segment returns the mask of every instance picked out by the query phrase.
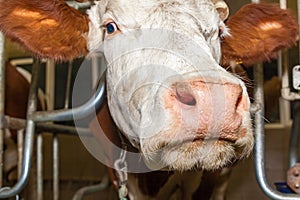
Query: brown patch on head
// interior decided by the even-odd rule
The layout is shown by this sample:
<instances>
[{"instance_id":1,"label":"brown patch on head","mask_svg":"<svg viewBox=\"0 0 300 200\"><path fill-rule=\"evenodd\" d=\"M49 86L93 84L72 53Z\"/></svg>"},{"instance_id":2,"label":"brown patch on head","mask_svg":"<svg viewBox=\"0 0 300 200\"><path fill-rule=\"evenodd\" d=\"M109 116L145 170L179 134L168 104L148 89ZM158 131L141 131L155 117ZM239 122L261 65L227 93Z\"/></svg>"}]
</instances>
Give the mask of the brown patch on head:
<instances>
[{"instance_id":1,"label":"brown patch on head","mask_svg":"<svg viewBox=\"0 0 300 200\"><path fill-rule=\"evenodd\" d=\"M250 65L259 62L268 61L278 56L278 51L282 49L287 48L295 44L297 40L298 28L297 20L292 15L289 10L284 10L275 4L269 4L262 3L258 4L250 4L243 7L225 23L230 28L231 37L225 37L222 46L222 66L228 66L233 61L241 61L246 65Z\"/></svg>"}]
</instances>

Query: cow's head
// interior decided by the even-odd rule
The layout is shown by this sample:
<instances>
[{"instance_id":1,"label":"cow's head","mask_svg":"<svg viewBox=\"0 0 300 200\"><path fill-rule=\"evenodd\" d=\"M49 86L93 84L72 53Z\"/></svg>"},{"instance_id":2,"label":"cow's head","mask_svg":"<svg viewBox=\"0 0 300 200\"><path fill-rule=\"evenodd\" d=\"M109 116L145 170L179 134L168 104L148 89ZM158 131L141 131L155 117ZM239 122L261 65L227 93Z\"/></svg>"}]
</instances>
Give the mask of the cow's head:
<instances>
[{"instance_id":1,"label":"cow's head","mask_svg":"<svg viewBox=\"0 0 300 200\"><path fill-rule=\"evenodd\" d=\"M252 128L249 111L249 99L243 82L227 72L219 64L221 56L221 40L228 32L226 27L219 15L218 10L227 11L225 2L219 2L215 4L209 0L187 1L176 0L172 1L129 1L115 0L117 1L98 2L89 12L91 32L88 37L90 52L98 51L103 44L105 56L108 62L107 75L108 102L111 113L118 127L141 152L148 164L157 164L175 169L183 170L198 166L208 169L224 166L228 161L248 155L253 145L253 139ZM224 12L222 16L228 16Z\"/></svg>"},{"instance_id":2,"label":"cow's head","mask_svg":"<svg viewBox=\"0 0 300 200\"><path fill-rule=\"evenodd\" d=\"M93 55L103 50L108 63L107 74L107 87L108 101L111 114L118 127L134 146L140 149L146 161L150 166L159 162L161 167L166 167L177 170L187 170L192 168L215 169L224 166L232 161L246 156L251 152L253 145L253 136L250 115L250 101L244 84L240 79L229 73L219 64L221 59L221 43L224 38L224 44L227 49L231 48L232 41L226 42L226 37L230 37L230 32L223 22L228 16L228 6L222 1L200 0L105 0L97 1L93 7L87 12L88 16L83 15L68 7L61 1L44 1L55 8L50 10L45 6L39 6L40 2L14 0L8 5L1 5L5 11L1 18L0 27L12 38L20 42L41 56L63 59L68 59L85 54ZM279 27L271 23L261 24L261 30L273 31ZM233 48L229 60L242 59L249 54L241 56ZM297 29L295 24L291 41L279 48L285 47L295 42ZM275 48L264 50L265 59L274 49L278 50L278 45L274 44ZM29 35L27 31L34 33L40 31L38 39ZM233 38L239 37L238 30L231 33ZM49 41L51 34L58 48ZM23 21L25 17L30 18L32 24ZM72 37L77 38L76 45L72 45ZM249 44L245 44L250 53L253 49ZM268 22L263 20L269 14L264 14L259 21ZM63 40L59 30L66 34ZM253 23L250 29L258 25ZM42 45L35 41L43 41ZM285 11L280 11L287 15ZM31 15L26 14L30 11Z\"/></svg>"}]
</instances>

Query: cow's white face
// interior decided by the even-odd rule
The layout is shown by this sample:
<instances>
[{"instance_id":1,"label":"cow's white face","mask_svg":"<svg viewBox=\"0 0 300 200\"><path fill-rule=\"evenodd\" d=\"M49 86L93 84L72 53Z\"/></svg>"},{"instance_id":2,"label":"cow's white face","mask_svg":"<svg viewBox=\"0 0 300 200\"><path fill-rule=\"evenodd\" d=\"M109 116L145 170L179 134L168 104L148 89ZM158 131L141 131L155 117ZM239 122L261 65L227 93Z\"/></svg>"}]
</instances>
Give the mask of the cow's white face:
<instances>
[{"instance_id":1,"label":"cow's white face","mask_svg":"<svg viewBox=\"0 0 300 200\"><path fill-rule=\"evenodd\" d=\"M253 146L253 137L249 109L250 104L244 83L240 80L226 71L218 64L221 56L220 47L220 33L226 34L226 28L219 16L214 4L209 0L112 0L98 2L89 12L90 20L90 31L88 36L90 52L98 52L102 44L108 64L107 75L107 90L109 106L112 116L120 130L126 135L133 145L139 148L149 166L155 168L164 167L177 170L186 170L194 168L211 169L219 168L250 153Z\"/></svg>"}]
</instances>

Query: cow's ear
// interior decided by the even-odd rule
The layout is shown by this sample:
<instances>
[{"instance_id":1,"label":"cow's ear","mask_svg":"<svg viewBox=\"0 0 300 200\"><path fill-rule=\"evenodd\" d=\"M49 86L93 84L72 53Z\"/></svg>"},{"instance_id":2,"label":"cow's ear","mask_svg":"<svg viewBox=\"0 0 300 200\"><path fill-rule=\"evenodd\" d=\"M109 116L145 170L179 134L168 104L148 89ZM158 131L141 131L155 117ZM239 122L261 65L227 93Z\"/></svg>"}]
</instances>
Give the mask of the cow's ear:
<instances>
[{"instance_id":1,"label":"cow's ear","mask_svg":"<svg viewBox=\"0 0 300 200\"><path fill-rule=\"evenodd\" d=\"M217 11L218 11L219 15L221 20L224 21L228 18L229 14L229 10L228 6L225 1L221 0L213 0L213 2Z\"/></svg>"},{"instance_id":2,"label":"cow's ear","mask_svg":"<svg viewBox=\"0 0 300 200\"><path fill-rule=\"evenodd\" d=\"M279 50L290 47L295 44L298 38L298 25L296 20L292 15L289 10L280 9L278 5L274 4L248 4L242 8L226 22L231 36L225 37L221 45L222 47L222 66L228 66L232 62L244 63L246 65L251 65L258 62L264 62L277 57Z\"/></svg>"},{"instance_id":3,"label":"cow's ear","mask_svg":"<svg viewBox=\"0 0 300 200\"><path fill-rule=\"evenodd\" d=\"M85 35L88 31L88 25L89 21L87 16L70 7L62 0L8 0L4 1L0 1L0 29L6 36L14 41L18 42L38 56L44 58L51 58L57 60L70 60L87 54L87 43Z\"/></svg>"}]
</instances>

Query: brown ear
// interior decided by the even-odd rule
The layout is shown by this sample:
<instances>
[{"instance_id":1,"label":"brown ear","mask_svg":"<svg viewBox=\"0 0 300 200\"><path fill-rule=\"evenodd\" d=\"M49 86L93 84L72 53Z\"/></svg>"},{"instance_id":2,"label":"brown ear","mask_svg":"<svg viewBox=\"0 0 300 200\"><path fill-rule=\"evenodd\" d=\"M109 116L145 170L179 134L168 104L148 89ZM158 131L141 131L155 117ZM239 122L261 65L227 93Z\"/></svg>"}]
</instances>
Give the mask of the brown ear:
<instances>
[{"instance_id":1,"label":"brown ear","mask_svg":"<svg viewBox=\"0 0 300 200\"><path fill-rule=\"evenodd\" d=\"M0 1L0 29L8 38L18 42L38 56L45 58L52 58L56 60L71 60L77 57L83 56L87 54L87 43L84 35L88 32L88 25L89 21L86 15L82 14L78 11L70 7L62 0L7 0L5 1Z\"/></svg>"},{"instance_id":2,"label":"brown ear","mask_svg":"<svg viewBox=\"0 0 300 200\"><path fill-rule=\"evenodd\" d=\"M288 10L280 9L276 4L267 4L264 3L260 4L249 4L241 8L236 14L229 18L226 24L230 30L231 36L225 37L222 46L222 66L226 66L230 65L230 62L241 62L248 65L269 60L277 57L278 51L282 49L287 48L295 44L297 40L298 26L296 19L291 14Z\"/></svg>"}]
</instances>

